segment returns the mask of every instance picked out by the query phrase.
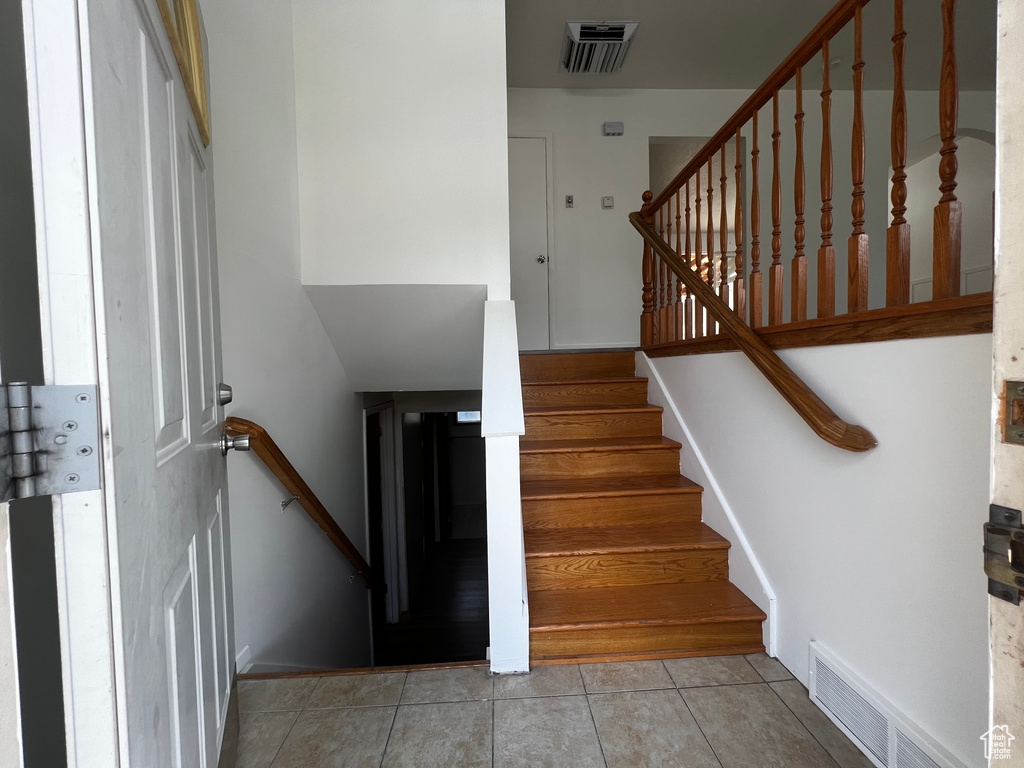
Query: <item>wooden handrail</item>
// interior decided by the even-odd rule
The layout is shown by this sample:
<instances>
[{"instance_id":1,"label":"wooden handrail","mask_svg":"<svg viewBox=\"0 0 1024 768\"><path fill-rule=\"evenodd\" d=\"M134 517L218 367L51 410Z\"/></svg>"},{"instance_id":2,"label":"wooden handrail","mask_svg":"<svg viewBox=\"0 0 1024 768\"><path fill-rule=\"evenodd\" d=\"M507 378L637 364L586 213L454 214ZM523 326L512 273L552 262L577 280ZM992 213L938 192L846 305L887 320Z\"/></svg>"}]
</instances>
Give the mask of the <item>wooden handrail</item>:
<instances>
[{"instance_id":1,"label":"wooden handrail","mask_svg":"<svg viewBox=\"0 0 1024 768\"><path fill-rule=\"evenodd\" d=\"M877 441L867 429L847 423L838 416L778 356L701 278L699 274L686 266L682 260L656 232L639 211L630 214L629 219L648 245L685 285L688 290L718 322L720 329L728 335L818 436L836 447L855 452L867 451L877 445Z\"/></svg>"},{"instance_id":2,"label":"wooden handrail","mask_svg":"<svg viewBox=\"0 0 1024 768\"><path fill-rule=\"evenodd\" d=\"M251 421L235 417L228 417L225 421L225 429L229 435L249 435L251 448L277 478L288 492L296 496L299 503L353 566L369 588L373 586L373 575L369 565L304 480L263 427Z\"/></svg>"},{"instance_id":3,"label":"wooden handrail","mask_svg":"<svg viewBox=\"0 0 1024 768\"><path fill-rule=\"evenodd\" d=\"M822 45L843 28L854 16L857 9L867 4L871 0L840 0L722 127L661 192L654 197L650 205L650 210L658 210L696 173L697 169L704 166L711 157L749 121L754 113L770 101L773 97L795 74L798 68L803 67L821 49Z\"/></svg>"}]
</instances>

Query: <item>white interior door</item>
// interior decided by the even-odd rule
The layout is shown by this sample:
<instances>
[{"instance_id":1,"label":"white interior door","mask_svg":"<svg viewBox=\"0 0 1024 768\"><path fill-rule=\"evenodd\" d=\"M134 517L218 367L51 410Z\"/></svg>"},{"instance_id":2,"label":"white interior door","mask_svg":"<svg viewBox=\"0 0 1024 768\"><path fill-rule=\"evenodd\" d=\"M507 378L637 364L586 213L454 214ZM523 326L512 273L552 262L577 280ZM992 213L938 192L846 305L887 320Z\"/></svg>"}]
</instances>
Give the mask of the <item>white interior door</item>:
<instances>
[{"instance_id":1,"label":"white interior door","mask_svg":"<svg viewBox=\"0 0 1024 768\"><path fill-rule=\"evenodd\" d=\"M519 346L520 350L545 350L550 348L549 331L549 271L547 153L547 143L545 138L509 138L509 167L511 296L516 305L516 312Z\"/></svg>"},{"instance_id":2,"label":"white interior door","mask_svg":"<svg viewBox=\"0 0 1024 768\"><path fill-rule=\"evenodd\" d=\"M211 154L202 144L155 0L24 0L42 320L48 383L99 384L103 489L54 498L69 765L203 768L216 766L233 674L225 462L217 446L223 414L217 398L220 362Z\"/></svg>"}]
</instances>

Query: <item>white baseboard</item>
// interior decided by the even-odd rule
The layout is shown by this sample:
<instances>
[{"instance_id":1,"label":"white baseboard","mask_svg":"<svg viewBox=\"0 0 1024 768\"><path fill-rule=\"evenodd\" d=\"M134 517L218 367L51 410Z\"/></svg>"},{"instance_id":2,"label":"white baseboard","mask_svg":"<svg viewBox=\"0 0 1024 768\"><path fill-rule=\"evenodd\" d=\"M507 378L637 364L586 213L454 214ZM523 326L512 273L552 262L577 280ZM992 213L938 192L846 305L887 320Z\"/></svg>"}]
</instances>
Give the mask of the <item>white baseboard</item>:
<instances>
[{"instance_id":1,"label":"white baseboard","mask_svg":"<svg viewBox=\"0 0 1024 768\"><path fill-rule=\"evenodd\" d=\"M699 464L706 482L702 483L715 497L734 531L736 540L742 550L759 582L761 588L768 601L767 646L768 656L777 657L777 600L773 589L755 553L705 459L660 375L650 359L642 352L637 353L638 367L637 374L642 375L641 368L648 374L649 384L657 389L657 394L665 405L665 416L675 421Z\"/></svg>"},{"instance_id":2,"label":"white baseboard","mask_svg":"<svg viewBox=\"0 0 1024 768\"><path fill-rule=\"evenodd\" d=\"M241 674L246 673L251 665L251 652L250 648L247 644L236 654L236 673Z\"/></svg>"}]
</instances>

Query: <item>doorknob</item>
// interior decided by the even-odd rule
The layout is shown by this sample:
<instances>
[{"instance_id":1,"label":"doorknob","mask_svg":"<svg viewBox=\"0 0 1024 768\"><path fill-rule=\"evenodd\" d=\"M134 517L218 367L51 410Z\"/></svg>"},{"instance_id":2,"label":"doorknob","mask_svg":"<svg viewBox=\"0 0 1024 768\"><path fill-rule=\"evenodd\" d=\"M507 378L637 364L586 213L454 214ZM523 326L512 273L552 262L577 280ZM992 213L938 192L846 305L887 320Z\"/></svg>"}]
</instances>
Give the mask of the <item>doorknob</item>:
<instances>
[{"instance_id":1,"label":"doorknob","mask_svg":"<svg viewBox=\"0 0 1024 768\"><path fill-rule=\"evenodd\" d=\"M233 401L233 391L232 387L223 383L218 383L218 402L220 406L224 406Z\"/></svg>"},{"instance_id":2,"label":"doorknob","mask_svg":"<svg viewBox=\"0 0 1024 768\"><path fill-rule=\"evenodd\" d=\"M543 264L547 262L547 257L543 255L539 255L536 259L538 263Z\"/></svg>"},{"instance_id":3,"label":"doorknob","mask_svg":"<svg viewBox=\"0 0 1024 768\"><path fill-rule=\"evenodd\" d=\"M250 444L250 435L244 434L229 437L226 431L222 433L219 444L222 455L226 456L230 450L243 451L249 451L251 447Z\"/></svg>"}]
</instances>

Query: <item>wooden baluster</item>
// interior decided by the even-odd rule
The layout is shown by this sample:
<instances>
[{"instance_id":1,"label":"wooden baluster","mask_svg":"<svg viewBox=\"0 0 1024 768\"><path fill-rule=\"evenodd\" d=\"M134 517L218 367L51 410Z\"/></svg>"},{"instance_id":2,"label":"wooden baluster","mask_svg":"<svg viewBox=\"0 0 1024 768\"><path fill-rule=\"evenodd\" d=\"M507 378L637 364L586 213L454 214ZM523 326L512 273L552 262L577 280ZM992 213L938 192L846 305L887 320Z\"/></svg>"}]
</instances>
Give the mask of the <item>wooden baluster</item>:
<instances>
[{"instance_id":1,"label":"wooden baluster","mask_svg":"<svg viewBox=\"0 0 1024 768\"><path fill-rule=\"evenodd\" d=\"M678 341L683 339L683 291L684 291L682 279L677 276L676 281L676 304L674 312L676 321L673 327L673 338ZM682 223L679 213L679 198L682 194L682 190L676 189L676 252L681 258L683 254L683 233L680 231Z\"/></svg>"},{"instance_id":2,"label":"wooden baluster","mask_svg":"<svg viewBox=\"0 0 1024 768\"><path fill-rule=\"evenodd\" d=\"M698 165L695 180L695 248L694 252L695 258L694 268L698 275L703 279L704 260L701 236L702 223L701 218L701 169ZM703 305L698 300L694 304L695 311L694 334L695 338L703 338L705 334Z\"/></svg>"},{"instance_id":3,"label":"wooden baluster","mask_svg":"<svg viewBox=\"0 0 1024 768\"><path fill-rule=\"evenodd\" d=\"M720 235L720 246L721 250L719 271L720 281L719 294L724 302L729 303L729 288L728 281L729 275L728 252L727 182L726 167L726 147L723 143L720 152L720 221L719 225Z\"/></svg>"},{"instance_id":4,"label":"wooden baluster","mask_svg":"<svg viewBox=\"0 0 1024 768\"><path fill-rule=\"evenodd\" d=\"M958 79L954 37L956 0L942 0L943 46L939 103L940 109L941 158L939 168L941 198L934 211L933 228L933 300L960 296L961 233L962 207L955 194L958 165L956 139L958 124Z\"/></svg>"},{"instance_id":5,"label":"wooden baluster","mask_svg":"<svg viewBox=\"0 0 1024 768\"><path fill-rule=\"evenodd\" d=\"M779 95L777 91L773 95L773 131L772 135L773 165L771 204L773 229L772 230L772 262L769 268L769 326L783 323L783 267L781 263L781 190L780 145L781 132L779 126Z\"/></svg>"},{"instance_id":6,"label":"wooden baluster","mask_svg":"<svg viewBox=\"0 0 1024 768\"><path fill-rule=\"evenodd\" d=\"M795 131L796 153L794 186L795 224L794 238L795 244L795 254L791 264L791 322L807 320L807 263L804 251L806 234L804 214L806 194L803 138L804 134L804 117L802 93L802 66L796 69L796 98Z\"/></svg>"},{"instance_id":7,"label":"wooden baluster","mask_svg":"<svg viewBox=\"0 0 1024 768\"><path fill-rule=\"evenodd\" d=\"M663 259L659 259L659 289L658 312L658 332L659 342L663 342L667 341L667 326L665 317L667 304L667 291L669 270L667 264ZM664 240L664 210L660 208L658 212L659 230L659 234Z\"/></svg>"},{"instance_id":8,"label":"wooden baluster","mask_svg":"<svg viewBox=\"0 0 1024 768\"><path fill-rule=\"evenodd\" d=\"M642 262L642 279L643 283L642 302L642 311L640 323L640 340L642 346L649 346L654 343L654 261L652 248L645 239ZM649 205L654 196L649 190L642 193L643 204L641 212L646 221L650 221Z\"/></svg>"},{"instance_id":9,"label":"wooden baluster","mask_svg":"<svg viewBox=\"0 0 1024 768\"><path fill-rule=\"evenodd\" d=\"M855 13L855 46L853 70L854 100L853 132L851 158L852 162L853 198L852 204L853 232L848 241L848 313L867 311L868 305L869 262L868 237L863 228L865 217L864 184L865 166L865 129L863 115L863 71L865 64L862 52L862 6L857 6Z\"/></svg>"},{"instance_id":10,"label":"wooden baluster","mask_svg":"<svg viewBox=\"0 0 1024 768\"><path fill-rule=\"evenodd\" d=\"M687 179L685 189L686 200L685 209L685 223L686 231L684 257L684 262L688 267L692 267L691 256L691 219L690 196L690 181ZM684 338L688 340L693 338L695 324L694 315L693 300L687 292L684 303L684 317L685 321Z\"/></svg>"},{"instance_id":11,"label":"wooden baluster","mask_svg":"<svg viewBox=\"0 0 1024 768\"><path fill-rule=\"evenodd\" d=\"M762 302L763 276L759 269L760 249L760 211L759 178L758 119L758 111L753 113L753 132L751 158L752 175L751 230L752 235L751 246L750 307L750 328L760 328L763 324L763 307Z\"/></svg>"},{"instance_id":12,"label":"wooden baluster","mask_svg":"<svg viewBox=\"0 0 1024 768\"><path fill-rule=\"evenodd\" d=\"M911 247L910 226L905 217L907 195L906 174L905 170L907 155L907 117L904 81L904 42L906 35L903 24L903 0L895 0L895 16L893 42L894 90L891 125L891 156L893 171L891 196L893 221L887 231L886 264L886 306L897 306L910 304L910 289L909 276Z\"/></svg>"},{"instance_id":13,"label":"wooden baluster","mask_svg":"<svg viewBox=\"0 0 1024 768\"><path fill-rule=\"evenodd\" d=\"M707 270L707 283L714 291L715 279L714 226L713 207L713 156L708 158L707 173L708 180L707 195L707 249L708 253ZM708 312L707 321L707 336L713 336L717 334L717 323Z\"/></svg>"},{"instance_id":14,"label":"wooden baluster","mask_svg":"<svg viewBox=\"0 0 1024 768\"><path fill-rule=\"evenodd\" d=\"M821 246L818 251L817 288L817 318L831 317L835 315L835 277L836 253L832 241L833 217L832 213L833 175L833 161L831 131L831 100L829 46L829 41L825 39L822 50L823 85L821 93L822 123L822 144L820 170L821 196L822 200L821 215Z\"/></svg>"},{"instance_id":15,"label":"wooden baluster","mask_svg":"<svg viewBox=\"0 0 1024 768\"><path fill-rule=\"evenodd\" d=\"M675 309L676 301L674 294L676 283L672 271L666 262L665 267L665 307L662 311L662 326L663 330L662 341L676 341L675 333L676 329ZM665 205L665 242L672 246L672 206L671 201Z\"/></svg>"},{"instance_id":16,"label":"wooden baluster","mask_svg":"<svg viewBox=\"0 0 1024 768\"><path fill-rule=\"evenodd\" d=\"M737 127L735 143L736 151L735 180L736 200L734 218L734 234L736 247L734 265L736 274L733 285L733 309L740 318L745 318L745 288L743 254L742 242L743 234L742 163L741 144L741 129Z\"/></svg>"}]
</instances>

